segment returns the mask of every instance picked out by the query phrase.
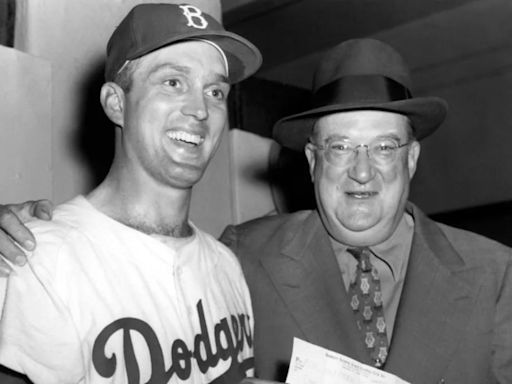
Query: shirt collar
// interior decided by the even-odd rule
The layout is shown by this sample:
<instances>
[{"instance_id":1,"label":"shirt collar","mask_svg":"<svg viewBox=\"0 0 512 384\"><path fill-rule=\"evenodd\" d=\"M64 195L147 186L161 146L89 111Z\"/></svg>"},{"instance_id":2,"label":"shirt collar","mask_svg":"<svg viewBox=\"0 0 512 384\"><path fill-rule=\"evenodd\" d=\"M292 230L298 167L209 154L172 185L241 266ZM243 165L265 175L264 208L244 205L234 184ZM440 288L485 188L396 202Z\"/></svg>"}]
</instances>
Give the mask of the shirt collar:
<instances>
[{"instance_id":1,"label":"shirt collar","mask_svg":"<svg viewBox=\"0 0 512 384\"><path fill-rule=\"evenodd\" d=\"M390 267L394 276L400 276L403 268L406 268L409 257L414 231L414 221L412 216L405 212L393 234L388 239L381 243L374 246L370 247L371 251L378 257L385 261Z\"/></svg>"},{"instance_id":2,"label":"shirt collar","mask_svg":"<svg viewBox=\"0 0 512 384\"><path fill-rule=\"evenodd\" d=\"M403 269L407 267L414 231L414 219L409 213L405 212L396 229L392 235L388 239L381 243L374 246L370 247L371 252L377 257L384 261L389 267L395 280L401 276ZM336 240L329 236L335 253L344 252L350 247L336 241Z\"/></svg>"}]
</instances>

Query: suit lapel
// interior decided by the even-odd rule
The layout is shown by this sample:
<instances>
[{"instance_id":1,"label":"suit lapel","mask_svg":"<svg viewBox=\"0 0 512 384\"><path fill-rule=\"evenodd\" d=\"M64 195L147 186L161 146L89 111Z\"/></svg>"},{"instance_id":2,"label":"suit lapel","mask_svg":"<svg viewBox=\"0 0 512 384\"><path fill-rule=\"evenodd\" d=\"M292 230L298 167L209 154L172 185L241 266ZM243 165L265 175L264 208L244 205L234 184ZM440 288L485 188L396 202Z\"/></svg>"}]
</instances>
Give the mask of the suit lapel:
<instances>
[{"instance_id":1,"label":"suit lapel","mask_svg":"<svg viewBox=\"0 0 512 384\"><path fill-rule=\"evenodd\" d=\"M262 264L270 276L279 294L293 317L305 340L338 352L364 362L368 363L369 359L360 339L348 301L341 274L327 235L316 212L312 212L304 222L302 226L285 244L279 256L269 257L262 259Z\"/></svg>"},{"instance_id":2,"label":"suit lapel","mask_svg":"<svg viewBox=\"0 0 512 384\"><path fill-rule=\"evenodd\" d=\"M415 230L410 258L394 329L386 370L392 372L409 381L434 382L440 379L431 375L444 371L462 338L467 323L471 316L478 291L481 284L474 269L467 269L462 260L438 227L414 207Z\"/></svg>"},{"instance_id":3,"label":"suit lapel","mask_svg":"<svg viewBox=\"0 0 512 384\"><path fill-rule=\"evenodd\" d=\"M388 358L385 369L410 382L437 382L440 378L433 376L445 370L462 339L466 325L471 317L478 292L483 282L476 270L468 268L438 227L415 208L412 212L415 222L415 229L410 258L397 316ZM301 227L285 242L280 254L261 258L262 264L302 334L297 336L368 364L370 360L359 337L337 262L325 231L316 212L312 212L305 220Z\"/></svg>"}]
</instances>

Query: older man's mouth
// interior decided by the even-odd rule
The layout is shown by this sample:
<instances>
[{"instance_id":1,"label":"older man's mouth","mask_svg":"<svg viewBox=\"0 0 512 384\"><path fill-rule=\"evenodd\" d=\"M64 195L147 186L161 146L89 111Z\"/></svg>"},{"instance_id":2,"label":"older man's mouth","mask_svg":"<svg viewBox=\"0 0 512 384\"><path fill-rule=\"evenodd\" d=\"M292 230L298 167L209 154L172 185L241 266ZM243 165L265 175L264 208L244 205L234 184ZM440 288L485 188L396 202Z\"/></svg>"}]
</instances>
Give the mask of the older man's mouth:
<instances>
[{"instance_id":1,"label":"older man's mouth","mask_svg":"<svg viewBox=\"0 0 512 384\"><path fill-rule=\"evenodd\" d=\"M182 131L168 131L167 135L171 140L191 145L198 146L204 142L204 137L200 136L202 135L194 134Z\"/></svg>"},{"instance_id":2,"label":"older man's mouth","mask_svg":"<svg viewBox=\"0 0 512 384\"><path fill-rule=\"evenodd\" d=\"M357 199L368 199L373 197L377 195L379 193L375 191L363 191L365 192L357 191L347 191L349 192L345 192L347 196Z\"/></svg>"}]
</instances>

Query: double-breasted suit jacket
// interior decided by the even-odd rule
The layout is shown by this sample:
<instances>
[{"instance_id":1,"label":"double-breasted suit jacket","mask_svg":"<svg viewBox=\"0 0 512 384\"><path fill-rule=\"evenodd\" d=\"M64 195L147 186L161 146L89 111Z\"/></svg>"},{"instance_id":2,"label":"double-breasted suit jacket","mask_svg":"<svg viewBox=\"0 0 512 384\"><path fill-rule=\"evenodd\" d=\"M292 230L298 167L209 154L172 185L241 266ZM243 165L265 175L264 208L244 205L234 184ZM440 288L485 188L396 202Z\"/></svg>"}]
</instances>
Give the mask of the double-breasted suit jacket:
<instances>
[{"instance_id":1,"label":"double-breasted suit jacket","mask_svg":"<svg viewBox=\"0 0 512 384\"><path fill-rule=\"evenodd\" d=\"M393 331L388 358L384 369L414 384L431 383L454 383L467 384L512 383L512 251L507 247L482 236L436 223L428 218L414 205L409 204L407 208L415 222L413 242L404 285ZM237 226L228 227L221 238L239 257L250 289L255 319L254 339L256 375L261 378L284 381L291 355L293 338L297 337L369 364L369 359L357 330L340 271L326 232L317 213L313 211L304 211L293 214L266 217Z\"/></svg>"}]
</instances>

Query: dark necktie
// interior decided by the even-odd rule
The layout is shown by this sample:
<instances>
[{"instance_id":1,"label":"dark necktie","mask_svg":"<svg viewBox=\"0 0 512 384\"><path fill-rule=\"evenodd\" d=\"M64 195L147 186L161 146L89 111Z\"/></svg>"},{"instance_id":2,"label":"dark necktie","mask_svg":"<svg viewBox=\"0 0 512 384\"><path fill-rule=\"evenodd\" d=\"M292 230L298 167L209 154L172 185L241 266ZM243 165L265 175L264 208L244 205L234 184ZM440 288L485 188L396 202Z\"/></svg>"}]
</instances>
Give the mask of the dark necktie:
<instances>
[{"instance_id":1,"label":"dark necktie","mask_svg":"<svg viewBox=\"0 0 512 384\"><path fill-rule=\"evenodd\" d=\"M381 288L377 269L370 263L370 251L366 248L350 248L346 250L353 255L358 262L355 279L351 283L348 290L350 304L355 316L357 325L362 335L363 341L371 357L375 367L381 368L384 364L388 353L388 343L383 309Z\"/></svg>"}]
</instances>

